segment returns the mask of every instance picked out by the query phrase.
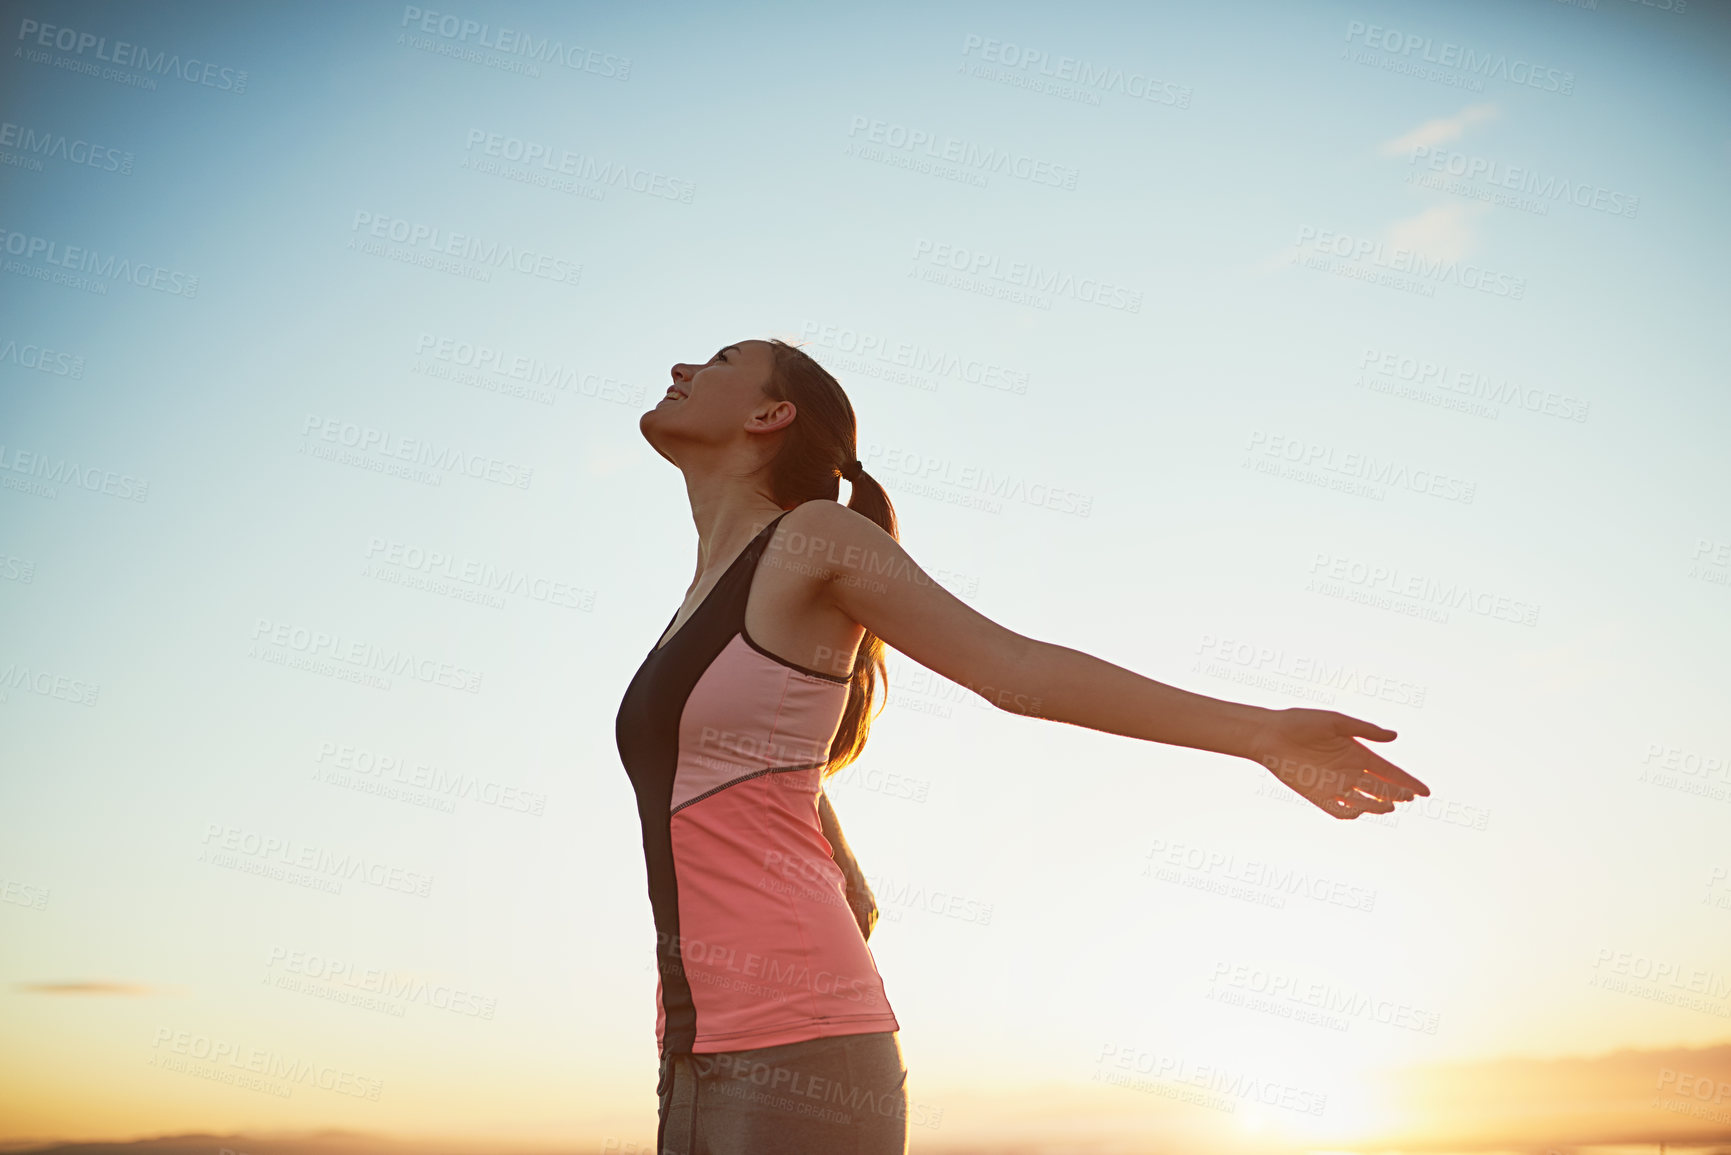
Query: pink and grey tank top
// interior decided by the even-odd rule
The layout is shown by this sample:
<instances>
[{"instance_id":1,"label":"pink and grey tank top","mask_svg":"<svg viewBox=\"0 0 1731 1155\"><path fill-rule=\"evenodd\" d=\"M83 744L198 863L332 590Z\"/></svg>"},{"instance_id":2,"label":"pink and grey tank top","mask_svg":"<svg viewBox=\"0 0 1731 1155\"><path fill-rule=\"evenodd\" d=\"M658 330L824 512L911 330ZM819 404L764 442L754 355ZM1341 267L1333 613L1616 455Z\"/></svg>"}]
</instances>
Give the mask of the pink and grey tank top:
<instances>
[{"instance_id":1,"label":"pink and grey tank top","mask_svg":"<svg viewBox=\"0 0 1731 1155\"><path fill-rule=\"evenodd\" d=\"M830 1036L899 1030L868 946L876 908L822 789L821 774L848 698L848 679L800 666L764 649L745 629L744 615L757 564L784 513L770 522L739 554L688 620L645 658L626 691L616 717L616 742L637 799L657 943L657 1035L661 1054L718 1052L772 1046Z\"/></svg>"}]
</instances>

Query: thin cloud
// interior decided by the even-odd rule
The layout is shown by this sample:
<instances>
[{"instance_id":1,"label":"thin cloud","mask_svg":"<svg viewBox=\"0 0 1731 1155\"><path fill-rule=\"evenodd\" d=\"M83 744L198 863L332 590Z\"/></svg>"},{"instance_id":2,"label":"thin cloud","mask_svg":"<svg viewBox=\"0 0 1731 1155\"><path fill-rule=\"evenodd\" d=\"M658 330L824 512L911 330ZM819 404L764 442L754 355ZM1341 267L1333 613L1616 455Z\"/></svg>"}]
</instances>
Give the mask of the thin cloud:
<instances>
[{"instance_id":1,"label":"thin cloud","mask_svg":"<svg viewBox=\"0 0 1731 1155\"><path fill-rule=\"evenodd\" d=\"M53 995L142 997L161 993L155 988L136 984L82 981L78 982L44 983L15 983L12 988L20 993Z\"/></svg>"},{"instance_id":2,"label":"thin cloud","mask_svg":"<svg viewBox=\"0 0 1731 1155\"><path fill-rule=\"evenodd\" d=\"M1414 216L1393 222L1385 229L1383 239L1390 250L1408 250L1445 261L1461 259L1477 246L1476 221L1490 210L1488 205L1476 202L1432 206ZM1384 147L1385 152L1398 145L1403 147L1428 133L1431 140L1453 139L1465 124L1495 115L1495 106L1487 104L1467 108L1453 118L1432 121ZM1267 277L1296 262L1301 255L1301 242L1278 249L1244 267L1246 273L1257 278Z\"/></svg>"},{"instance_id":3,"label":"thin cloud","mask_svg":"<svg viewBox=\"0 0 1731 1155\"><path fill-rule=\"evenodd\" d=\"M1484 204L1470 203L1457 205L1439 205L1425 210L1414 217L1395 222L1387 229L1387 242L1395 250L1406 249L1444 260L1457 260L1465 256L1477 241L1473 222L1489 208Z\"/></svg>"},{"instance_id":4,"label":"thin cloud","mask_svg":"<svg viewBox=\"0 0 1731 1155\"><path fill-rule=\"evenodd\" d=\"M1478 238L1475 226L1477 219L1489 210L1489 206L1477 203L1436 205L1411 217L1393 222L1384 230L1383 240L1388 251L1407 250L1445 261L1461 259L1477 246ZM1302 256L1302 245L1295 243L1278 249L1246 267L1245 272L1257 278L1269 276L1294 263Z\"/></svg>"},{"instance_id":5,"label":"thin cloud","mask_svg":"<svg viewBox=\"0 0 1731 1155\"><path fill-rule=\"evenodd\" d=\"M1385 156L1406 154L1419 147L1431 147L1459 139L1470 125L1498 116L1498 108L1493 104L1480 104L1465 108L1454 116L1434 119L1424 123L1404 135L1384 143L1379 150Z\"/></svg>"}]
</instances>

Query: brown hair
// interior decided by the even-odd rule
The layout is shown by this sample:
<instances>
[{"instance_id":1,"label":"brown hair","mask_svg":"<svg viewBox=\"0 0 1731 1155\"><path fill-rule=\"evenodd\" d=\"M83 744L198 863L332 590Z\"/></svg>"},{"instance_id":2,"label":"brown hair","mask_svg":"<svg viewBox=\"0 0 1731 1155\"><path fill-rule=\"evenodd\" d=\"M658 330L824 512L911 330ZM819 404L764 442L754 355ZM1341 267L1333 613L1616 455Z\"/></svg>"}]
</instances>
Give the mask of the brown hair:
<instances>
[{"instance_id":1,"label":"brown hair","mask_svg":"<svg viewBox=\"0 0 1731 1155\"><path fill-rule=\"evenodd\" d=\"M766 393L774 399L791 401L798 411L769 467L772 497L786 510L812 499L838 500L842 467L857 456L857 428L854 410L839 382L803 350L772 338L773 366ZM822 776L827 778L858 758L863 751L872 719L871 710L879 685L888 685L882 641L867 628L856 653L846 705ZM886 491L862 469L852 483L847 507L872 520L893 538L899 540L896 517Z\"/></svg>"}]
</instances>

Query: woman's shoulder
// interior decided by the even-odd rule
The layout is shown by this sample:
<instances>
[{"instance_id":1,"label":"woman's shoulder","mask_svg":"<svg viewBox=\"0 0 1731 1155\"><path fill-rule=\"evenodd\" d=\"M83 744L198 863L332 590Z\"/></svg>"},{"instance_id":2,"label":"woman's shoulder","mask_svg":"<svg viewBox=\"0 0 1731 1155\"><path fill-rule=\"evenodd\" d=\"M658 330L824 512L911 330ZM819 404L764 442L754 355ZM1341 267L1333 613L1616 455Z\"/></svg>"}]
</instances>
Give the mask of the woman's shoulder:
<instances>
[{"instance_id":1,"label":"woman's shoulder","mask_svg":"<svg viewBox=\"0 0 1731 1155\"><path fill-rule=\"evenodd\" d=\"M782 518L782 525L810 532L828 530L839 530L845 527L876 526L871 520L834 499L813 498L805 500L788 511Z\"/></svg>"},{"instance_id":2,"label":"woman's shoulder","mask_svg":"<svg viewBox=\"0 0 1731 1155\"><path fill-rule=\"evenodd\" d=\"M864 546L883 533L876 523L858 512L832 499L814 498L802 502L783 515L773 537L777 540L773 548L809 549L816 541L844 547L856 545Z\"/></svg>"}]
</instances>

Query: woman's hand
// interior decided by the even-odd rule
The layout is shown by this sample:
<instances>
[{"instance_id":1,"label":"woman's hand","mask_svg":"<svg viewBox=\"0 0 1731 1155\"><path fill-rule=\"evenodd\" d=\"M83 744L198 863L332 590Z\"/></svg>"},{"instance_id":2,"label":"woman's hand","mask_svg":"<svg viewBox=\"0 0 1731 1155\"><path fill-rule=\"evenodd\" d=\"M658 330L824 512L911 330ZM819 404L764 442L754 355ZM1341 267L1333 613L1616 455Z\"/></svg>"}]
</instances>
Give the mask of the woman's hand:
<instances>
[{"instance_id":1,"label":"woman's hand","mask_svg":"<svg viewBox=\"0 0 1731 1155\"><path fill-rule=\"evenodd\" d=\"M1346 820L1363 813L1390 813L1397 804L1431 792L1423 783L1360 744L1355 738L1387 741L1397 737L1395 732L1334 711L1302 708L1269 711L1251 737L1248 757L1262 764L1288 786L1329 815Z\"/></svg>"}]
</instances>

